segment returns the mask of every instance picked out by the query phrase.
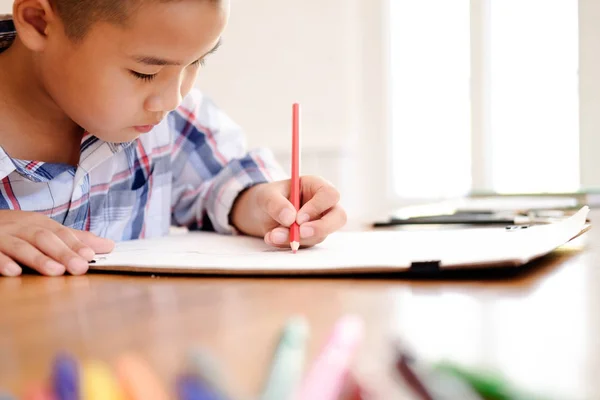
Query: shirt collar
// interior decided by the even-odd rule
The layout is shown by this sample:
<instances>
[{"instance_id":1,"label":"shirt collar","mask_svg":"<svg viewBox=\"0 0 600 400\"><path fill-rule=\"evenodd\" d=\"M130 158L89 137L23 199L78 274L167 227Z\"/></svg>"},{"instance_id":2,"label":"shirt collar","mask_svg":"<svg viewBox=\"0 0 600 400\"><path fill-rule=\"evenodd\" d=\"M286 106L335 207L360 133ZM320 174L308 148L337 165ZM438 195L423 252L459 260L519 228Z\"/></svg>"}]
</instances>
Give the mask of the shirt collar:
<instances>
[{"instance_id":1,"label":"shirt collar","mask_svg":"<svg viewBox=\"0 0 600 400\"><path fill-rule=\"evenodd\" d=\"M14 25L13 20L11 15L0 15L0 53L7 49L13 42L16 36L16 30Z\"/></svg>"},{"instance_id":2,"label":"shirt collar","mask_svg":"<svg viewBox=\"0 0 600 400\"><path fill-rule=\"evenodd\" d=\"M48 182L64 172L69 171L78 179L82 176L90 171L113 155L120 152L131 145L134 142L114 143L105 142L90 134L86 133L82 139L81 146L80 160L77 170L73 165L58 163L47 163L39 161L31 161L12 158L0 145L0 180L4 179L11 173L15 171L20 175L26 179L35 182Z\"/></svg>"}]
</instances>

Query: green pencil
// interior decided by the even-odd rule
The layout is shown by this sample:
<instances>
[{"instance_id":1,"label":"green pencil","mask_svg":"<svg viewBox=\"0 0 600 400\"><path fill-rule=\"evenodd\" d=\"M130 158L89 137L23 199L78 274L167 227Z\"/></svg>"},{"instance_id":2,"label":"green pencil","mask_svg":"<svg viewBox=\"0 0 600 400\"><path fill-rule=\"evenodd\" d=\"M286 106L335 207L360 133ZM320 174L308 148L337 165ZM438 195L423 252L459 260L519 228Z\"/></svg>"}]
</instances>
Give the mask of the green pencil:
<instances>
[{"instance_id":1,"label":"green pencil","mask_svg":"<svg viewBox=\"0 0 600 400\"><path fill-rule=\"evenodd\" d=\"M281 338L274 355L269 375L263 392L260 398L262 400L286 400L291 399L302 378L309 328L307 322L302 317L294 317L288 321L282 333Z\"/></svg>"},{"instance_id":2,"label":"green pencil","mask_svg":"<svg viewBox=\"0 0 600 400\"><path fill-rule=\"evenodd\" d=\"M527 393L513 386L505 380L499 375L488 372L475 371L456 364L445 361L439 363L434 366L434 370L443 371L453 375L465 381L486 400L550 400L546 397L531 393Z\"/></svg>"}]
</instances>

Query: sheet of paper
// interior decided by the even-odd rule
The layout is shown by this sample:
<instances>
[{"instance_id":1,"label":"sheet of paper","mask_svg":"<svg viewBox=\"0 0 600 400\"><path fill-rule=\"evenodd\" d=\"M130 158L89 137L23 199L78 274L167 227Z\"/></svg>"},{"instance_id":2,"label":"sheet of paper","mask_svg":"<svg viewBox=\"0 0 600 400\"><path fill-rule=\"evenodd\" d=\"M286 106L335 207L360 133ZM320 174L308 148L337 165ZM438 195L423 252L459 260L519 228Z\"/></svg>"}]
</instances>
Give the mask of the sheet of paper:
<instances>
[{"instance_id":1,"label":"sheet of paper","mask_svg":"<svg viewBox=\"0 0 600 400\"><path fill-rule=\"evenodd\" d=\"M261 239L239 236L226 236L213 233L194 232L153 239L132 241L118 243L113 253L97 257L91 269L133 270L205 273L250 273L263 274L333 272L374 272L407 269L415 262L440 261L441 268L504 265L520 265L549 252L567 242L583 230L589 209L585 207L568 219L554 224L534 226L525 229L509 230L502 228L490 228L455 230L340 232L330 236L325 242L312 248L302 249L296 254L287 249L275 249L265 244Z\"/></svg>"}]
</instances>

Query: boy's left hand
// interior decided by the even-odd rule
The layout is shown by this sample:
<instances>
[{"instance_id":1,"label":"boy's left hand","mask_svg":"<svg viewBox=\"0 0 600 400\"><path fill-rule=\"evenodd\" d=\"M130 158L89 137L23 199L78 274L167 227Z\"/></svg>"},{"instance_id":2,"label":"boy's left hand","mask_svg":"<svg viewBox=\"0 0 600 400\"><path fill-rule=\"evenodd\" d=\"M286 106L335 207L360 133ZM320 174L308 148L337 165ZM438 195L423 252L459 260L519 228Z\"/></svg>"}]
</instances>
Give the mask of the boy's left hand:
<instances>
[{"instance_id":1,"label":"boy's left hand","mask_svg":"<svg viewBox=\"0 0 600 400\"><path fill-rule=\"evenodd\" d=\"M290 180L261 184L254 186L242 194L235 203L231 215L233 225L242 233L254 236L262 236L267 244L279 247L289 247L289 228L295 220L300 226L301 247L308 247L313 246L323 241L327 236L343 227L346 222L346 214L342 207L338 204L340 196L338 191L329 183L320 177L310 176L303 176L300 181L301 209L297 212L289 200L290 192Z\"/></svg>"}]
</instances>

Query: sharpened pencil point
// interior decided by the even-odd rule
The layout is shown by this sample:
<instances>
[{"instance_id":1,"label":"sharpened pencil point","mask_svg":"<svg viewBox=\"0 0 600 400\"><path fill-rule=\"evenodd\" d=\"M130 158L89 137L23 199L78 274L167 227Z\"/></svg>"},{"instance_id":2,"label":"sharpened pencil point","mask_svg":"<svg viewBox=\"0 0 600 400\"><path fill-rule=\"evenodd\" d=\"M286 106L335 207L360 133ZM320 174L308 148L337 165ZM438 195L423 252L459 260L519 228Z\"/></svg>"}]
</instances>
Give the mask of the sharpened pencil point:
<instances>
[{"instance_id":1,"label":"sharpened pencil point","mask_svg":"<svg viewBox=\"0 0 600 400\"><path fill-rule=\"evenodd\" d=\"M299 242L291 242L290 244L291 250L292 248L293 253L296 253L298 250L300 246Z\"/></svg>"}]
</instances>

